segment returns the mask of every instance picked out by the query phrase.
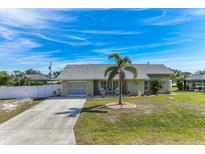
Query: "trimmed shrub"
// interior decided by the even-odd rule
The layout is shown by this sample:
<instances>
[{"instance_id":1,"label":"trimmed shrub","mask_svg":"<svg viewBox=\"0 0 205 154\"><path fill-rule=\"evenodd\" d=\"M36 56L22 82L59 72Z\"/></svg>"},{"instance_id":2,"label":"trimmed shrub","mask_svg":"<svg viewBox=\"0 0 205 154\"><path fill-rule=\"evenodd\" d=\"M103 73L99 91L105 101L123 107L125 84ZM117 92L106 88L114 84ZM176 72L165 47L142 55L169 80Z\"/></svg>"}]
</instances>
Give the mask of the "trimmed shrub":
<instances>
[{"instance_id":1,"label":"trimmed shrub","mask_svg":"<svg viewBox=\"0 0 205 154\"><path fill-rule=\"evenodd\" d=\"M153 94L158 94L159 91L162 87L162 82L158 80L152 80L151 83L151 90Z\"/></svg>"}]
</instances>

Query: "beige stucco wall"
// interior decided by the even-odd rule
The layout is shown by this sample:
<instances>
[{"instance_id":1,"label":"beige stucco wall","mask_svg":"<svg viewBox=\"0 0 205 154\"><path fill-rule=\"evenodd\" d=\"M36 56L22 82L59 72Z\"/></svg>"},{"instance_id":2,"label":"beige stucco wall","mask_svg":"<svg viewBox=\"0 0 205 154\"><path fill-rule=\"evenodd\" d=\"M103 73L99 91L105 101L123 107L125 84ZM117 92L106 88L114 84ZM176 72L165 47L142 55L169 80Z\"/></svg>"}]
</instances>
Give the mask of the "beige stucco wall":
<instances>
[{"instance_id":1,"label":"beige stucco wall","mask_svg":"<svg viewBox=\"0 0 205 154\"><path fill-rule=\"evenodd\" d=\"M93 96L94 94L94 92L93 81L87 81L87 95L89 96Z\"/></svg>"},{"instance_id":2,"label":"beige stucco wall","mask_svg":"<svg viewBox=\"0 0 205 154\"><path fill-rule=\"evenodd\" d=\"M149 75L150 79L153 80L158 80L162 81L162 88L160 90L161 93L164 93L169 92L170 84L170 76L168 75Z\"/></svg>"},{"instance_id":3,"label":"beige stucco wall","mask_svg":"<svg viewBox=\"0 0 205 154\"><path fill-rule=\"evenodd\" d=\"M141 95L144 94L144 80L127 80L126 83L126 90L130 92L129 94L132 95L139 95L139 92ZM162 93L168 92L170 87L170 76L168 75L149 75L150 79L152 80L154 79L162 81L162 89L159 91ZM94 84L92 80L88 80L90 81L82 81L87 83L87 95L89 96L93 96L94 94ZM67 96L68 94L68 82L78 82L76 81L63 81L62 84L62 96Z\"/></svg>"},{"instance_id":4,"label":"beige stucco wall","mask_svg":"<svg viewBox=\"0 0 205 154\"><path fill-rule=\"evenodd\" d=\"M62 85L62 96L67 96L68 94L68 86L65 80L64 82L63 80Z\"/></svg>"},{"instance_id":5,"label":"beige stucco wall","mask_svg":"<svg viewBox=\"0 0 205 154\"><path fill-rule=\"evenodd\" d=\"M86 82L87 94L89 96L93 96L94 92L93 83L93 81L80 81L82 82ZM62 84L62 96L68 96L68 82L79 82L77 81L63 81Z\"/></svg>"},{"instance_id":6,"label":"beige stucco wall","mask_svg":"<svg viewBox=\"0 0 205 154\"><path fill-rule=\"evenodd\" d=\"M126 84L127 91L131 92L130 93L130 95L138 95L140 91L140 94L144 94L144 80L129 80L127 81L126 82L127 86ZM162 88L160 89L160 93L165 93L169 92L170 84L170 76L168 75L149 75L151 81L152 80L158 80L162 81ZM149 87L150 89L150 85L149 83Z\"/></svg>"},{"instance_id":7,"label":"beige stucco wall","mask_svg":"<svg viewBox=\"0 0 205 154\"><path fill-rule=\"evenodd\" d=\"M141 95L144 94L144 80L128 80L126 81L126 85L127 93L128 91L130 95L139 95L140 92Z\"/></svg>"}]
</instances>

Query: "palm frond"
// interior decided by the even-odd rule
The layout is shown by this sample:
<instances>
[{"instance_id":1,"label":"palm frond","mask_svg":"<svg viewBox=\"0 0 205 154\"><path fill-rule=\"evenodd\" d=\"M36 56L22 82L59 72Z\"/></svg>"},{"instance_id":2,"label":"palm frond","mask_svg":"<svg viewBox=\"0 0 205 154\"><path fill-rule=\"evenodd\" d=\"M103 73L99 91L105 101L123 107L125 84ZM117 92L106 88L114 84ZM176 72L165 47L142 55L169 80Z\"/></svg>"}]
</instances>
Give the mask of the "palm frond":
<instances>
[{"instance_id":1,"label":"palm frond","mask_svg":"<svg viewBox=\"0 0 205 154\"><path fill-rule=\"evenodd\" d=\"M108 76L108 81L109 83L112 79L113 80L114 77L119 74L118 70L114 70L116 69L112 70L111 70Z\"/></svg>"},{"instance_id":2,"label":"palm frond","mask_svg":"<svg viewBox=\"0 0 205 154\"><path fill-rule=\"evenodd\" d=\"M129 57L124 57L126 58L123 58L124 63L127 64L125 63L131 64L131 61Z\"/></svg>"},{"instance_id":3,"label":"palm frond","mask_svg":"<svg viewBox=\"0 0 205 154\"><path fill-rule=\"evenodd\" d=\"M125 70L130 72L133 73L135 79L137 76L137 69L135 67L131 66L125 66L124 70L125 68Z\"/></svg>"},{"instance_id":4,"label":"palm frond","mask_svg":"<svg viewBox=\"0 0 205 154\"><path fill-rule=\"evenodd\" d=\"M117 64L119 68L123 68L125 65L124 60L123 59L119 59Z\"/></svg>"},{"instance_id":5,"label":"palm frond","mask_svg":"<svg viewBox=\"0 0 205 154\"><path fill-rule=\"evenodd\" d=\"M108 67L105 71L104 74L105 78L107 76L109 72L113 70L118 71L118 67L116 66L112 66Z\"/></svg>"},{"instance_id":6,"label":"palm frond","mask_svg":"<svg viewBox=\"0 0 205 154\"><path fill-rule=\"evenodd\" d=\"M114 53L112 54L107 58L110 59L115 59L116 63L118 63L118 62L121 58L119 54L118 53Z\"/></svg>"}]
</instances>

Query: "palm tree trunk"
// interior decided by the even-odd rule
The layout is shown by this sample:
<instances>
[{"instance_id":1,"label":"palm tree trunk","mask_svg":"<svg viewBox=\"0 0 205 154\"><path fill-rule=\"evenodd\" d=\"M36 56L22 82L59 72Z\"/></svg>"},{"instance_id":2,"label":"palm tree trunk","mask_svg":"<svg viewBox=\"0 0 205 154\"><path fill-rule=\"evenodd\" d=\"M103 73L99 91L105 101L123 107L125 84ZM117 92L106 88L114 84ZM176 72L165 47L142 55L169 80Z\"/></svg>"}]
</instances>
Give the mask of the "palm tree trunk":
<instances>
[{"instance_id":1,"label":"palm tree trunk","mask_svg":"<svg viewBox=\"0 0 205 154\"><path fill-rule=\"evenodd\" d=\"M119 92L120 90L119 97L119 105L123 105L122 100L122 84L121 73L119 76L120 79L119 80L120 87L119 85Z\"/></svg>"}]
</instances>

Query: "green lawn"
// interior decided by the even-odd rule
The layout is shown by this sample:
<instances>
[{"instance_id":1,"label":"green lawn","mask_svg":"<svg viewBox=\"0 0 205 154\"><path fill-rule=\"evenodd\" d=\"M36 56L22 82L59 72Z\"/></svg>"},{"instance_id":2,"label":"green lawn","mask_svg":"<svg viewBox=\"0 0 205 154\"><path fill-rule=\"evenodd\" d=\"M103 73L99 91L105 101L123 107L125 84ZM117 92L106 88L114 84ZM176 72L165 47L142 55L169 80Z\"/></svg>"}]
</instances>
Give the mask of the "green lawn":
<instances>
[{"instance_id":1,"label":"green lawn","mask_svg":"<svg viewBox=\"0 0 205 154\"><path fill-rule=\"evenodd\" d=\"M123 99L127 102L134 103L137 105L137 109L132 109L114 110L105 108L103 104L116 101L116 99L92 99L87 101L75 127L75 132L77 144L205 144L205 93L183 92L175 92L175 94L171 95L147 96L128 98Z\"/></svg>"},{"instance_id":2,"label":"green lawn","mask_svg":"<svg viewBox=\"0 0 205 154\"><path fill-rule=\"evenodd\" d=\"M0 100L0 124L9 119L13 117L26 110L42 101L43 100L36 100L25 102L18 104L18 105L15 109L11 110L7 110L3 109L3 105L6 104L7 100ZM15 105L16 100L8 100L9 102L9 104L13 104Z\"/></svg>"}]
</instances>

